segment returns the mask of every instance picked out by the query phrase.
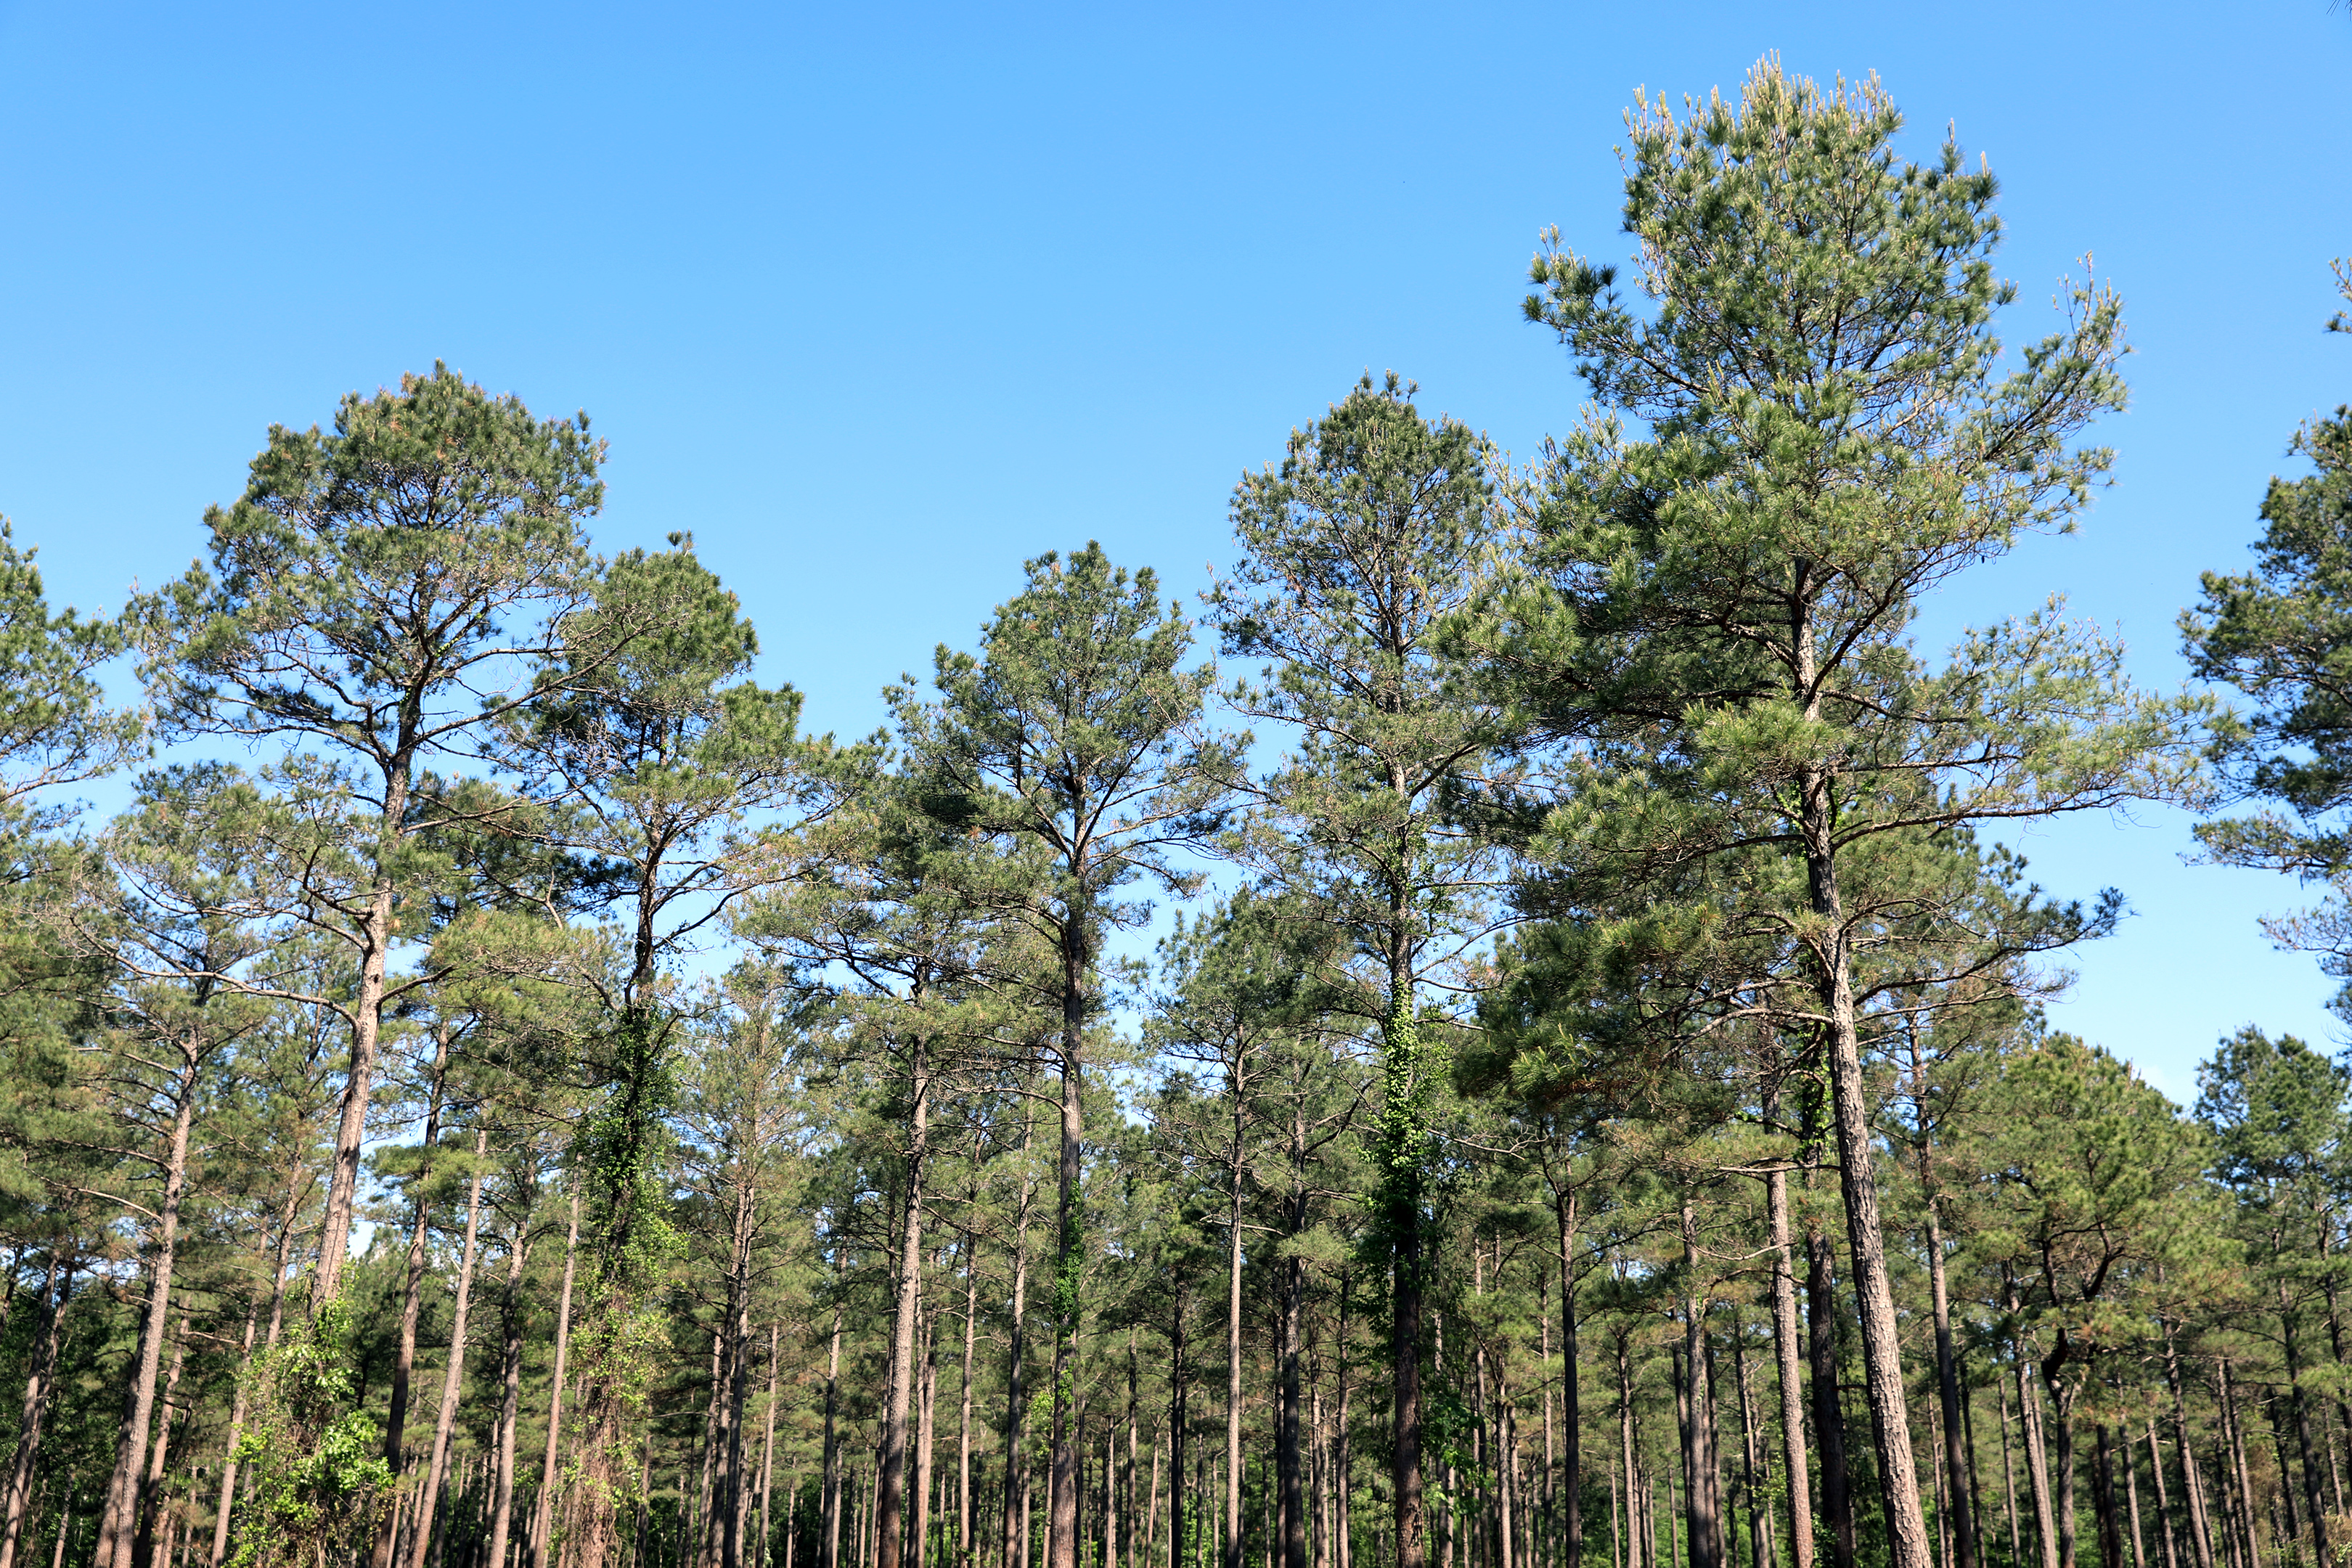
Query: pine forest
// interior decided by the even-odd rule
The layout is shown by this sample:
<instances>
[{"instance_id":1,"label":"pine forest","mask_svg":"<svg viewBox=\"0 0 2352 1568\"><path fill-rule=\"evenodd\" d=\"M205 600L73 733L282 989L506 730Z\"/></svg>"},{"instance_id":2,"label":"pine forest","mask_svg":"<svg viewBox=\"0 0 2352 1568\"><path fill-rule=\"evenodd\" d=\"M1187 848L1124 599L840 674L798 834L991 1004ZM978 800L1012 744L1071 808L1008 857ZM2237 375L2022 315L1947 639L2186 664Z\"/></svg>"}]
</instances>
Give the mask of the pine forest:
<instances>
[{"instance_id":1,"label":"pine forest","mask_svg":"<svg viewBox=\"0 0 2352 1568\"><path fill-rule=\"evenodd\" d=\"M1624 121L1622 266L1545 233L1523 303L1584 416L1522 460L1380 372L1247 452L1197 602L1082 539L1025 562L1018 591L890 689L875 734L812 734L795 688L754 680L755 630L681 527L665 549L596 552L604 437L437 365L268 428L240 493L203 514L201 558L107 615L51 607L28 540L0 539L0 1568L2322 1568L2352 1546L2352 1057L2253 1025L2214 1045L2188 1106L2044 1013L2124 895L2036 883L2013 845L2036 823L2156 802L2197 812L2200 857L2282 873L2272 937L2352 984L2352 413L2292 431L2297 473L2243 496L2252 567L2179 585L2189 689L2135 685L2117 640L2038 594L1940 649L1915 632L1930 595L2084 514L2113 461L2094 428L2126 399L2124 303L2084 263L2036 338L2004 348L1995 175L1954 139L1919 163L1881 86L1802 79L1768 59L1728 96L1636 101Z\"/></svg>"}]
</instances>

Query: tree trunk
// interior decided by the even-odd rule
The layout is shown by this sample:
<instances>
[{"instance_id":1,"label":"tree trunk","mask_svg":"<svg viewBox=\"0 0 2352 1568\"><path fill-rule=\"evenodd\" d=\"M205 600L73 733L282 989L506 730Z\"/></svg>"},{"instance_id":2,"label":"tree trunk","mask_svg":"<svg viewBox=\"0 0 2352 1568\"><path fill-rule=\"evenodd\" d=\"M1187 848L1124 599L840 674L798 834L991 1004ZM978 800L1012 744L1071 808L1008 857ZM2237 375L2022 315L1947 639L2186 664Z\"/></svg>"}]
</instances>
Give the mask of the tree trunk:
<instances>
[{"instance_id":1,"label":"tree trunk","mask_svg":"<svg viewBox=\"0 0 2352 1568\"><path fill-rule=\"evenodd\" d=\"M2297 1316L2289 1304L2284 1283L2279 1289L2281 1321L2291 1408L2303 1477L2306 1515L2315 1550L2315 1563L2326 1565L2331 1560L2316 1461L2315 1458L2308 1403L2305 1395L2297 1331Z\"/></svg>"},{"instance_id":2,"label":"tree trunk","mask_svg":"<svg viewBox=\"0 0 2352 1568\"><path fill-rule=\"evenodd\" d=\"M1892 1568L1932 1568L1931 1554L1916 1479L1900 1359L1900 1345L1875 1182L1872 1113L1862 1067L1849 943L1836 864L1834 774L1829 765L1807 764L1799 769L1800 824L1812 911L1822 926L1817 954L1820 1000L1828 1020L1824 1045L1863 1343L1865 1390L1880 1470L1884 1527L1887 1533ZM1791 643L1796 655L1795 692L1810 724L1822 722L1811 605L1819 589L1812 561L1796 560Z\"/></svg>"},{"instance_id":3,"label":"tree trunk","mask_svg":"<svg viewBox=\"0 0 2352 1568\"><path fill-rule=\"evenodd\" d=\"M1171 1293L1171 1352L1169 1384L1170 1456L1169 1568L1183 1568L1186 1551L1187 1492L1185 1483L1187 1396L1192 1374L1186 1362L1185 1310L1187 1290L1181 1276L1175 1280Z\"/></svg>"},{"instance_id":4,"label":"tree trunk","mask_svg":"<svg viewBox=\"0 0 2352 1568\"><path fill-rule=\"evenodd\" d=\"M909 1042L910 1105L900 1234L882 1447L877 1474L877 1568L901 1568L910 1412L915 1377L916 1335L920 1307L922 1259L923 1182L928 1148L928 1100L929 1086L923 1037L919 1032Z\"/></svg>"},{"instance_id":5,"label":"tree trunk","mask_svg":"<svg viewBox=\"0 0 2352 1568\"><path fill-rule=\"evenodd\" d=\"M1573 1252L1579 1221L1578 1194L1569 1191L1558 1194L1555 1205L1560 1270L1559 1294L1562 1398L1559 1483L1562 1496L1561 1546L1568 1565L1579 1564L1582 1559L1584 1525L1581 1505L1582 1467L1579 1344Z\"/></svg>"},{"instance_id":6,"label":"tree trunk","mask_svg":"<svg viewBox=\"0 0 2352 1568\"><path fill-rule=\"evenodd\" d=\"M1244 1568L1242 1411L1242 1301L1241 1280L1243 1258L1241 1221L1242 1188L1240 1085L1235 1083L1234 1147L1229 1169L1228 1272L1226 1296L1226 1438L1224 1453L1223 1536L1221 1559L1224 1568Z\"/></svg>"},{"instance_id":7,"label":"tree trunk","mask_svg":"<svg viewBox=\"0 0 2352 1568\"><path fill-rule=\"evenodd\" d=\"M2043 1568L2059 1568L2059 1543L2038 1397L2028 1370L2032 1360L2021 1342L2016 1354L2016 1372L2021 1425L2031 1493L2034 1510L2039 1556ZM2011 1310L2015 1311L2015 1297L2011 1293Z\"/></svg>"},{"instance_id":8,"label":"tree trunk","mask_svg":"<svg viewBox=\"0 0 2352 1568\"><path fill-rule=\"evenodd\" d=\"M1838 1371L1836 1340L1837 1309L1831 1268L1831 1248L1824 1228L1816 1216L1808 1222L1807 1331L1815 1446L1819 1448L1822 1509L1831 1525L1833 1568L1855 1568L1855 1536Z\"/></svg>"},{"instance_id":9,"label":"tree trunk","mask_svg":"<svg viewBox=\"0 0 2352 1568\"><path fill-rule=\"evenodd\" d=\"M488 1547L483 1568L507 1568L508 1546L511 1526L526 1314L520 1292L527 1251L528 1210L515 1224L509 1241L509 1268L500 1298L501 1338L501 1398L495 1436L492 1519Z\"/></svg>"},{"instance_id":10,"label":"tree trunk","mask_svg":"<svg viewBox=\"0 0 2352 1568\"><path fill-rule=\"evenodd\" d=\"M1057 1165L1057 1215L1052 1310L1054 1352L1045 1568L1078 1568L1078 1443L1073 1402L1080 1317L1084 1220L1080 1183L1084 1131L1083 1113L1084 1044L1093 943L1083 915L1072 910L1063 925L1063 1011L1060 1044L1060 1146Z\"/></svg>"},{"instance_id":11,"label":"tree trunk","mask_svg":"<svg viewBox=\"0 0 2352 1568\"><path fill-rule=\"evenodd\" d=\"M2185 1503L2190 1526L2189 1536L2198 1568L2216 1568L2210 1525L2199 1471L2193 1455L2178 1355L2168 1323L2164 1336L2167 1381L2171 1396L2174 1431L2182 1469Z\"/></svg>"},{"instance_id":12,"label":"tree trunk","mask_svg":"<svg viewBox=\"0 0 2352 1568\"><path fill-rule=\"evenodd\" d=\"M32 1499L32 1484L53 1399L58 1356L62 1335L64 1304L70 1293L75 1264L63 1261L53 1249L42 1292L42 1319L35 1336L16 1441L5 1484L5 1522L0 1529L0 1568L16 1568ZM254 1327L254 1315L249 1310L246 1328L246 1347L249 1353ZM240 1380L237 1407L243 1409L243 1385Z\"/></svg>"},{"instance_id":13,"label":"tree trunk","mask_svg":"<svg viewBox=\"0 0 2352 1568\"><path fill-rule=\"evenodd\" d=\"M135 1568L154 1568L155 1532L163 1501L163 1478L173 1433L174 1406L173 1399L184 1367L190 1311L184 1304L173 1337L173 1352L158 1401L157 1429L150 1449L146 1473L139 1493L131 1561Z\"/></svg>"},{"instance_id":14,"label":"tree trunk","mask_svg":"<svg viewBox=\"0 0 2352 1568\"><path fill-rule=\"evenodd\" d=\"M844 1310L840 1294L838 1244L835 1240L835 1303L829 1347L824 1405L823 1472L821 1483L821 1529L822 1568L839 1568L839 1542L843 1495L842 1448L838 1428L839 1405L839 1371Z\"/></svg>"},{"instance_id":15,"label":"tree trunk","mask_svg":"<svg viewBox=\"0 0 2352 1568\"><path fill-rule=\"evenodd\" d=\"M1427 1568L1427 1525L1423 1478L1423 1415L1421 1358L1427 1262L1422 1215L1421 1131L1418 1125L1418 1026L1413 992L1403 947L1403 910L1395 910L1396 946L1391 956L1391 1006L1384 1026L1384 1109L1387 1173L1383 1219L1389 1229L1392 1262L1391 1359L1392 1384L1391 1489L1396 1553L1392 1568Z\"/></svg>"},{"instance_id":16,"label":"tree trunk","mask_svg":"<svg viewBox=\"0 0 2352 1568\"><path fill-rule=\"evenodd\" d=\"M1302 1437L1302 1371L1304 1359L1306 1274L1305 1259L1294 1255L1281 1261L1282 1294L1279 1325L1279 1408L1276 1438L1280 1559L1284 1568L1308 1568L1307 1501ZM1307 1131L1300 1100L1292 1098L1288 1148L1292 1184L1288 1230L1294 1241L1306 1233L1309 1217L1309 1193L1304 1163L1307 1151Z\"/></svg>"},{"instance_id":17,"label":"tree trunk","mask_svg":"<svg viewBox=\"0 0 2352 1568\"><path fill-rule=\"evenodd\" d=\"M93 1559L94 1568L131 1568L138 1523L137 1515L163 1341L168 1327L179 1217L185 1187L188 1146L195 1103L195 1068L191 1062L182 1076L164 1163L165 1185L157 1214L156 1247L151 1271L151 1284L127 1384L114 1463L101 1514Z\"/></svg>"},{"instance_id":18,"label":"tree trunk","mask_svg":"<svg viewBox=\"0 0 2352 1568\"><path fill-rule=\"evenodd\" d=\"M1772 1257L1772 1309L1783 1455L1790 1507L1792 1568L1814 1568L1813 1510L1803 1425L1803 1398L1800 1383L1800 1331L1794 1280L1786 1171L1776 1166L1766 1177Z\"/></svg>"},{"instance_id":19,"label":"tree trunk","mask_svg":"<svg viewBox=\"0 0 2352 1568\"><path fill-rule=\"evenodd\" d=\"M1689 1568L1724 1568L1721 1505L1712 1412L1712 1393L1706 1322L1708 1304L1701 1287L1695 1214L1687 1195L1682 1202L1684 1353L1687 1410L1683 1436L1685 1479L1685 1507L1690 1547Z\"/></svg>"},{"instance_id":20,"label":"tree trunk","mask_svg":"<svg viewBox=\"0 0 2352 1568\"><path fill-rule=\"evenodd\" d=\"M249 1382L257 1311L256 1305L249 1305L243 1334L228 1435L226 1441L210 1560L211 1568L219 1568L226 1555L239 1462L236 1457L249 1407ZM0 1547L0 1568L14 1568L12 1541Z\"/></svg>"},{"instance_id":21,"label":"tree trunk","mask_svg":"<svg viewBox=\"0 0 2352 1568\"><path fill-rule=\"evenodd\" d=\"M313 1308L337 1298L356 1205L357 1187L380 1033L389 955L394 938L394 884L388 868L398 837L404 831L410 794L411 752L404 744L384 771L380 837L373 848L373 888L358 935L360 963L356 1000L350 1017L352 1044L336 1133L320 1249L310 1295Z\"/></svg>"},{"instance_id":22,"label":"tree trunk","mask_svg":"<svg viewBox=\"0 0 2352 1568\"><path fill-rule=\"evenodd\" d=\"M1978 1568L1979 1559L1976 1519L1971 1506L1961 1395L1953 1345L1943 1242L1936 1197L1931 1192L1926 1203L1926 1221L1947 1485L1946 1507L1953 1535L1954 1568Z\"/></svg>"},{"instance_id":23,"label":"tree trunk","mask_svg":"<svg viewBox=\"0 0 2352 1568\"><path fill-rule=\"evenodd\" d=\"M2168 1489L2163 1471L2161 1449L2153 1415L2147 1418L2146 1434L2150 1459L2152 1479L2156 1493L2158 1530L2164 1548L2165 1568L2179 1568Z\"/></svg>"},{"instance_id":24,"label":"tree trunk","mask_svg":"<svg viewBox=\"0 0 2352 1568\"><path fill-rule=\"evenodd\" d=\"M960 1412L959 1415L957 1560L956 1568L972 1568L974 1510L971 1474L974 1356L978 1280L976 1236L967 1235L964 1244L966 1281L963 1318L963 1344L960 1370Z\"/></svg>"},{"instance_id":25,"label":"tree trunk","mask_svg":"<svg viewBox=\"0 0 2352 1568\"><path fill-rule=\"evenodd\" d=\"M2054 1500L2057 1525L2058 1568L2078 1568L2074 1414L2076 1393L2045 1359L2042 1368L2055 1414Z\"/></svg>"},{"instance_id":26,"label":"tree trunk","mask_svg":"<svg viewBox=\"0 0 2352 1568\"><path fill-rule=\"evenodd\" d=\"M1026 1238L1034 1191L1025 1160L1034 1143L1034 1121L1024 1127L1023 1186L1016 1215L1012 1312L1009 1338L1004 1446L1003 1551L1002 1568L1025 1568L1029 1479L1022 1445L1025 1416L1026 1293L1027 1273Z\"/></svg>"},{"instance_id":27,"label":"tree trunk","mask_svg":"<svg viewBox=\"0 0 2352 1568\"><path fill-rule=\"evenodd\" d=\"M924 1568L929 1552L935 1451L936 1405L939 1362L936 1338L939 1314L935 1309L925 1320L919 1418L916 1440L914 1485L915 1516L907 1555L910 1568Z\"/></svg>"},{"instance_id":28,"label":"tree trunk","mask_svg":"<svg viewBox=\"0 0 2352 1568\"><path fill-rule=\"evenodd\" d=\"M483 1172L479 1163L486 1156L488 1136L487 1128L478 1130L474 1152L477 1166L468 1188L467 1217L456 1293L450 1343L426 1478L419 1495L419 1527L408 1568L425 1568L428 1546L439 1531L432 1527L446 1475L451 1436L463 1378L473 1268L476 1258Z\"/></svg>"},{"instance_id":29,"label":"tree trunk","mask_svg":"<svg viewBox=\"0 0 2352 1568\"><path fill-rule=\"evenodd\" d=\"M450 1044L446 1026L436 1026L435 1056L428 1081L428 1098L416 1172L411 1179L413 1215L404 1272L400 1330L393 1366L383 1455L395 1483L405 1473L405 1427L408 1416L421 1305L421 1289L426 1266L429 1210L425 1195L437 1143L445 1077ZM390 1568L398 1522L395 1510L380 1524L372 1557L373 1568Z\"/></svg>"},{"instance_id":30,"label":"tree trunk","mask_svg":"<svg viewBox=\"0 0 2352 1568\"><path fill-rule=\"evenodd\" d=\"M531 1568L548 1568L553 1521L552 1510L557 1489L559 1448L571 1324L571 1311L581 1212L581 1187L576 1173L572 1182L570 1217L555 1331L555 1343L549 1399L549 1410L541 1487L536 1501L531 1537Z\"/></svg>"}]
</instances>

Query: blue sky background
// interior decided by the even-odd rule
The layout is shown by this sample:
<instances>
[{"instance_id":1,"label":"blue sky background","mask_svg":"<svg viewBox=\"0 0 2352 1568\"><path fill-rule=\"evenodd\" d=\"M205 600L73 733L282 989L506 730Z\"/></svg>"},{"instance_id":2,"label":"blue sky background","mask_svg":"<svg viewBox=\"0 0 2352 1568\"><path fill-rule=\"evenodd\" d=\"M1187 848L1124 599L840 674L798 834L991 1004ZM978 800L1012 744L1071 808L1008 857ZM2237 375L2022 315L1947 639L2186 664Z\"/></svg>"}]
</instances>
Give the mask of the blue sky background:
<instances>
[{"instance_id":1,"label":"blue sky background","mask_svg":"<svg viewBox=\"0 0 2352 1568\"><path fill-rule=\"evenodd\" d=\"M1189 597L1227 555L1225 494L1364 370L1394 368L1523 458L1577 418L1580 389L1554 343L1517 318L1527 258L1545 224L1588 253L1622 254L1614 148L1633 91L1728 90L1767 49L1804 73L1881 74L1928 153L1949 120L2002 178L2021 340L2085 251L2128 300L2134 408L2108 426L2120 477L2075 538L2037 542L1929 605L1927 641L2058 592L2128 637L2144 680L2181 679L2172 620L2203 568L2242 565L2261 490L2297 423L2352 395L2352 339L2325 336L2330 258L2352 250L2352 184L2345 177L2352 16L2318 0L2214 5L1087 6L145 5L17 3L0 5L0 508L40 550L55 599L105 607L182 568L201 546L201 509L233 497L268 423L323 420L339 396L441 359L550 415L585 406L613 445L600 545L653 544L681 527L743 598L764 639L763 678L799 684L818 728L870 727L883 682L971 633L1034 552L1096 538ZM2218 1035L2248 1021L2337 1041L2315 964L2269 951L2252 921L2296 895L2273 878L2185 866L2186 823L2157 809L2029 833L2021 844L2054 890L2122 887L2138 913L2120 936L2086 951L2058 1020L2129 1055L2178 1097Z\"/></svg>"}]
</instances>

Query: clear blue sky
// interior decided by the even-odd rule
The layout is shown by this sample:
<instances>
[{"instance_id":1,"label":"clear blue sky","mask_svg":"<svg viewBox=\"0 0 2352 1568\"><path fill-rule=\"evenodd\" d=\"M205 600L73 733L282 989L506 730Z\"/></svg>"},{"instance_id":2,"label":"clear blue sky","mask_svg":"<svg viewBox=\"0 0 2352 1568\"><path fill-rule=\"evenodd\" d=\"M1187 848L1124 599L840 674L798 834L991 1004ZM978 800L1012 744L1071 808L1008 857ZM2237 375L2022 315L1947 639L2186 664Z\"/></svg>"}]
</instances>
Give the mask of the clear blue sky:
<instances>
[{"instance_id":1,"label":"clear blue sky","mask_svg":"<svg viewBox=\"0 0 2352 1568\"><path fill-rule=\"evenodd\" d=\"M2186 5L1213 6L937 7L70 5L0 3L0 508L38 545L55 597L110 608L197 552L203 506L233 496L268 423L324 419L339 396L441 359L548 414L585 407L612 444L605 548L689 529L758 622L767 678L799 684L819 727L868 727L882 682L971 632L1034 552L1093 538L1189 595L1226 556L1225 493L1363 370L1392 368L1521 455L1575 419L1580 392L1555 345L1517 319L1526 260L1547 223L1587 252L1619 253L1615 144L1631 92L1728 89L1766 49L1809 74L1879 72L1927 151L1949 120L2001 176L2023 336L2060 276L2089 250L2130 303L2134 409L2111 424L2120 476L2076 538L2037 543L1931 607L1931 637L2061 592L2128 637L2144 679L2179 679L2172 620L2202 567L2241 564L2261 489L2297 422L2352 395L2352 339L2324 337L2329 258L2352 250L2347 141L2352 17L2319 0ZM2218 1034L2248 1021L2336 1038L2312 962L2270 952L2252 921L2296 895L2269 878L2182 866L2186 826L2158 811L2035 834L2023 846L2053 889L2123 888L2139 912L2122 936L2086 952L2060 1020L2133 1057L2178 1096Z\"/></svg>"}]
</instances>

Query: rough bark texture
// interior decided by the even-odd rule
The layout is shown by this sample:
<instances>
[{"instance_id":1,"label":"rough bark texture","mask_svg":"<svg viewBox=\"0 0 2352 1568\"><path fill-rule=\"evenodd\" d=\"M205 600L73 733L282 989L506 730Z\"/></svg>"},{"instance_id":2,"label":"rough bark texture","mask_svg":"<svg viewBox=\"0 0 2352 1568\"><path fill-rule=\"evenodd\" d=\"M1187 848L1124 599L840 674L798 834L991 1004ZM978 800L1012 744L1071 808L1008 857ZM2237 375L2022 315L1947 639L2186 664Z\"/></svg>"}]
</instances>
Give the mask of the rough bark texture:
<instances>
[{"instance_id":1,"label":"rough bark texture","mask_svg":"<svg viewBox=\"0 0 2352 1568\"><path fill-rule=\"evenodd\" d=\"M1943 1242L1936 1203L1931 1194L1927 1205L1927 1232L1946 1472L1945 1510L1953 1538L1952 1568L1979 1568L1977 1523L1971 1505L1961 1396L1953 1344Z\"/></svg>"}]
</instances>

